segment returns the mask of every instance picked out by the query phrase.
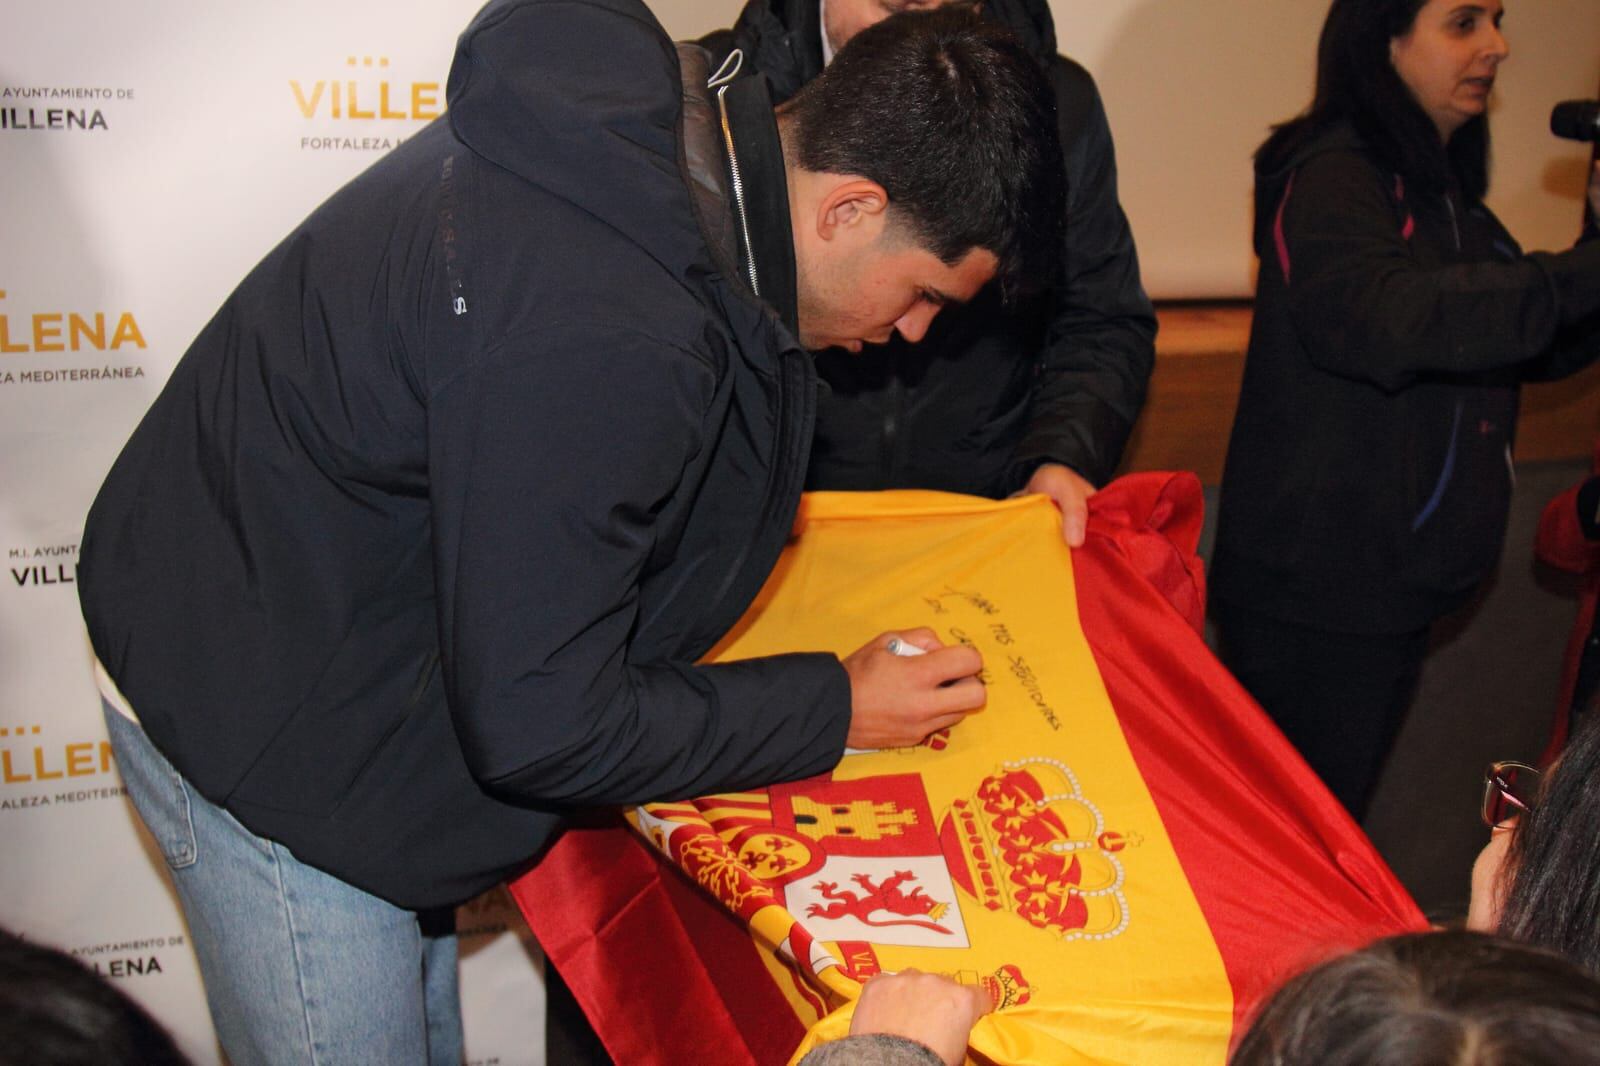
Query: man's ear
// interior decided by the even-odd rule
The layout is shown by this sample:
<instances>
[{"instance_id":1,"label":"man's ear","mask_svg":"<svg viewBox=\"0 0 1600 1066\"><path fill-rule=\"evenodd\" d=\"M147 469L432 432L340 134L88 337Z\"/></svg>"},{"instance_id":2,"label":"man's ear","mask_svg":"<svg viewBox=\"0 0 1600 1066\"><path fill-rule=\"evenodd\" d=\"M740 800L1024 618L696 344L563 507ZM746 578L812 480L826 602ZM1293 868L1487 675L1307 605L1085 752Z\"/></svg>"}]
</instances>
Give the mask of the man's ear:
<instances>
[{"instance_id":1,"label":"man's ear","mask_svg":"<svg viewBox=\"0 0 1600 1066\"><path fill-rule=\"evenodd\" d=\"M817 233L824 241L847 237L875 239L887 221L888 195L882 186L870 179L859 177L840 177L825 189L817 204L816 217Z\"/></svg>"}]
</instances>

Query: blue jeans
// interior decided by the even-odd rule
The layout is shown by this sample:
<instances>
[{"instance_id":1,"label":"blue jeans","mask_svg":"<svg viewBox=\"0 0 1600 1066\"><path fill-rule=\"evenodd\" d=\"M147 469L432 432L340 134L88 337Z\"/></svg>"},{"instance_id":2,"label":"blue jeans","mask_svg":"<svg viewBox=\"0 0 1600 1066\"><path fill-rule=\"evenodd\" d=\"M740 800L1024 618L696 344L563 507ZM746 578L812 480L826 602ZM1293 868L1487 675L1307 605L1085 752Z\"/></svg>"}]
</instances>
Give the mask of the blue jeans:
<instances>
[{"instance_id":1,"label":"blue jeans","mask_svg":"<svg viewBox=\"0 0 1600 1066\"><path fill-rule=\"evenodd\" d=\"M252 834L224 810L205 800L157 751L138 725L107 705L104 712L118 768L135 806L167 861L189 927L217 1034L234 1066L264 1066L370 1064L377 1066L459 1066L464 1057L454 930L431 936L415 913L397 907L296 860L283 845Z\"/></svg>"}]
</instances>

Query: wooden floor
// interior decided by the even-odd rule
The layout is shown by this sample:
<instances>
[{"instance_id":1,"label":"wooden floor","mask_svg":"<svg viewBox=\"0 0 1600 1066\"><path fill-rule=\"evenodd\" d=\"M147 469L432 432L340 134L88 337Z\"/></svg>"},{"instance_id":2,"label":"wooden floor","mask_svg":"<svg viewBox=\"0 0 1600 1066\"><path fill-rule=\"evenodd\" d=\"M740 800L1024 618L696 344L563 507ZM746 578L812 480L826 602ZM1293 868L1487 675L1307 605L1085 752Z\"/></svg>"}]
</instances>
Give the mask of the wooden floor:
<instances>
[{"instance_id":1,"label":"wooden floor","mask_svg":"<svg viewBox=\"0 0 1600 1066\"><path fill-rule=\"evenodd\" d=\"M1195 471L1207 485L1219 482L1233 418L1250 327L1251 308L1248 303L1214 304L1174 304L1157 307L1160 324L1155 368L1146 405L1125 454L1122 471L1185 469ZM1525 387L1521 409L1516 457L1520 461L1582 458L1590 455L1600 428L1600 368L1599 364L1566 381Z\"/></svg>"}]
</instances>

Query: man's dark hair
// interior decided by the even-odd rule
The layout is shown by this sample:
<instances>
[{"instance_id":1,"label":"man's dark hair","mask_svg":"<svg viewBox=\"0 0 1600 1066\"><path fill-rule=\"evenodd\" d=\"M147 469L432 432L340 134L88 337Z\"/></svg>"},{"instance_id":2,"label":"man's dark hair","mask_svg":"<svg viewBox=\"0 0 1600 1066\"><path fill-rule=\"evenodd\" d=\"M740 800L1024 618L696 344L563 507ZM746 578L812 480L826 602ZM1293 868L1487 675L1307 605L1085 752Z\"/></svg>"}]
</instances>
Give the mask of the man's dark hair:
<instances>
[{"instance_id":1,"label":"man's dark hair","mask_svg":"<svg viewBox=\"0 0 1600 1066\"><path fill-rule=\"evenodd\" d=\"M1595 1061L1600 1051L1600 981L1553 952L1483 934L1459 930L1394 936L1313 968L1285 984L1264 1007L1234 1052L1230 1066L1556 1066Z\"/></svg>"},{"instance_id":2,"label":"man's dark hair","mask_svg":"<svg viewBox=\"0 0 1600 1066\"><path fill-rule=\"evenodd\" d=\"M1533 809L1519 816L1506 859L1507 890L1499 921L1500 933L1556 951L1600 975L1600 832L1600 726L1600 697L1596 697L1562 754L1543 779L1540 796Z\"/></svg>"},{"instance_id":3,"label":"man's dark hair","mask_svg":"<svg viewBox=\"0 0 1600 1066\"><path fill-rule=\"evenodd\" d=\"M0 929L0 1066L187 1066L187 1061L164 1029L126 995L70 957L56 950L29 943Z\"/></svg>"},{"instance_id":4,"label":"man's dark hair","mask_svg":"<svg viewBox=\"0 0 1600 1066\"><path fill-rule=\"evenodd\" d=\"M1348 121L1385 166L1420 193L1438 193L1454 180L1469 201L1480 201L1487 191L1489 138L1486 115L1475 116L1459 128L1446 146L1440 143L1438 130L1394 68L1390 52L1391 41L1410 32L1426 0L1333 0L1319 39L1315 96L1306 113L1277 127L1256 154L1257 173L1268 174L1284 170L1304 144L1338 121Z\"/></svg>"},{"instance_id":5,"label":"man's dark hair","mask_svg":"<svg viewBox=\"0 0 1600 1066\"><path fill-rule=\"evenodd\" d=\"M896 14L856 34L825 69L784 106L786 149L799 166L815 172L860 175L884 186L895 218L918 244L953 266L974 248L985 248L998 258L997 280L1006 295L1049 284L1055 276L1064 220L1065 177L1053 96L1040 65L1009 30L983 22L971 7Z\"/></svg>"}]
</instances>

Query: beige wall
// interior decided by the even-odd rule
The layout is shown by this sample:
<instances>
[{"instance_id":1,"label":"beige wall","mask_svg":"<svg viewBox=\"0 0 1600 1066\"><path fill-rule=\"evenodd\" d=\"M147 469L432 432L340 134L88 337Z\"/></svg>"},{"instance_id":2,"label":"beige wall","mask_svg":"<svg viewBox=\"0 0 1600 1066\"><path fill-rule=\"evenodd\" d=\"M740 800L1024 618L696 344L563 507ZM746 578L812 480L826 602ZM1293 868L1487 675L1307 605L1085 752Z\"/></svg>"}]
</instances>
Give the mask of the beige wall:
<instances>
[{"instance_id":1,"label":"beige wall","mask_svg":"<svg viewBox=\"0 0 1600 1066\"><path fill-rule=\"evenodd\" d=\"M1270 124L1294 114L1309 101L1316 37L1327 5L1320 0L1053 0L1061 49L1087 66L1099 81L1116 136L1123 200L1135 230L1149 288L1159 297L1205 297L1249 294L1254 266L1249 244L1250 156ZM1559 99L1593 98L1600 87L1600 0L1508 0L1505 27L1514 52L1500 79L1494 123L1496 151L1490 203L1525 246L1557 248L1569 244L1581 216L1585 147L1557 140L1546 131L1549 109ZM692 36L731 22L741 5L731 0L648 0L674 36Z\"/></svg>"}]
</instances>

